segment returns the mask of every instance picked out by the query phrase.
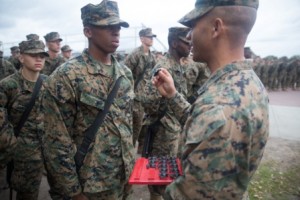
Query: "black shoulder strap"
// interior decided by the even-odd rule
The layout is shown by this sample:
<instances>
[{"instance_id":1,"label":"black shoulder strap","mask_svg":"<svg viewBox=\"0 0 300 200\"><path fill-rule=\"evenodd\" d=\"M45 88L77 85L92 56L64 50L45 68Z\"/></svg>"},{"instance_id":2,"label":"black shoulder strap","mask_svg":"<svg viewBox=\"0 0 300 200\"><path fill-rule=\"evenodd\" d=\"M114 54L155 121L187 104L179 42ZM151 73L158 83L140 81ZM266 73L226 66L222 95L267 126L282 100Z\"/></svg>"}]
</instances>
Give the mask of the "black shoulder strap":
<instances>
[{"instance_id":1,"label":"black shoulder strap","mask_svg":"<svg viewBox=\"0 0 300 200\"><path fill-rule=\"evenodd\" d=\"M117 80L105 103L103 111L99 111L96 117L96 118L90 127L85 131L85 135L81 145L78 149L74 157L77 170L78 172L83 163L83 161L86 155L91 142L94 140L95 136L105 117L108 112L111 105L116 95L119 88L122 76L120 76Z\"/></svg>"},{"instance_id":2,"label":"black shoulder strap","mask_svg":"<svg viewBox=\"0 0 300 200\"><path fill-rule=\"evenodd\" d=\"M29 102L26 107L25 111L24 111L18 124L14 129L14 133L16 137L18 137L21 129L26 121L35 103L36 98L39 92L42 85L43 79L41 75L39 75L39 76L36 83L35 84L31 98Z\"/></svg>"},{"instance_id":3,"label":"black shoulder strap","mask_svg":"<svg viewBox=\"0 0 300 200\"><path fill-rule=\"evenodd\" d=\"M152 59L151 55L149 55L150 57L150 61L148 62L147 63L142 72L138 78L135 82L134 84L134 88L136 89L138 85L143 78L146 71L150 64L151 60L152 61L151 57Z\"/></svg>"}]
</instances>

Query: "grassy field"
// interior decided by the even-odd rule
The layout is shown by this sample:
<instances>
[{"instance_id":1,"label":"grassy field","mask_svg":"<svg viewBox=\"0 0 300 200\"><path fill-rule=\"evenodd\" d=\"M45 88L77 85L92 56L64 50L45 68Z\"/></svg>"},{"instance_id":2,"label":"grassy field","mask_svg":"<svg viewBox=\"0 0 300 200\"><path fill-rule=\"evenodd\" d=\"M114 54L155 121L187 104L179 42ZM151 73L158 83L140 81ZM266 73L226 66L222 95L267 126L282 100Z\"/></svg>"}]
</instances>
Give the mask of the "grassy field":
<instances>
[{"instance_id":1,"label":"grassy field","mask_svg":"<svg viewBox=\"0 0 300 200\"><path fill-rule=\"evenodd\" d=\"M266 162L261 164L258 169L251 182L248 192L249 192L250 200L300 200L300 165L293 165L289 168L281 172L279 164L273 161L269 161L271 162Z\"/></svg>"}]
</instances>

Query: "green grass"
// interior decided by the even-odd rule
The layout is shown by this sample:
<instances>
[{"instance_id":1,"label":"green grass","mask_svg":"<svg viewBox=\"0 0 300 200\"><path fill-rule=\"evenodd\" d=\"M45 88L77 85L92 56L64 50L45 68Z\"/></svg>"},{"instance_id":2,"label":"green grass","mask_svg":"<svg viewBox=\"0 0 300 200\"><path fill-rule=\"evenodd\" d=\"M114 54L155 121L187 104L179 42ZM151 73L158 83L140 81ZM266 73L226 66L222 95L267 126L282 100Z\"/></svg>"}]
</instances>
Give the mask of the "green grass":
<instances>
[{"instance_id":1,"label":"green grass","mask_svg":"<svg viewBox=\"0 0 300 200\"><path fill-rule=\"evenodd\" d=\"M300 165L292 167L287 170L283 172L280 171L278 165L280 165L273 162L267 162L269 163L264 163L260 165L253 178L248 189L250 200L293 200L300 199Z\"/></svg>"}]
</instances>

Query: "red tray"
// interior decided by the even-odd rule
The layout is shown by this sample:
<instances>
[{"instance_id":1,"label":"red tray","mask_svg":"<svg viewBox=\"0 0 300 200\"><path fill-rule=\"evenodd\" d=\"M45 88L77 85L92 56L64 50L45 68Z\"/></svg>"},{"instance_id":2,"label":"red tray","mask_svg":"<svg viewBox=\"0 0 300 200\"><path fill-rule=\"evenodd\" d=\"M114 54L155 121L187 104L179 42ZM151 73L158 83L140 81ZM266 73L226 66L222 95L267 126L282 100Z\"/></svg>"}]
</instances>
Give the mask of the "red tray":
<instances>
[{"instance_id":1,"label":"red tray","mask_svg":"<svg viewBox=\"0 0 300 200\"><path fill-rule=\"evenodd\" d=\"M137 159L132 173L129 180L129 184L151 185L167 185L171 183L174 179L170 176L170 167L168 164L168 175L162 179L159 175L159 171L158 167L154 168L151 168L147 167L149 160L146 158L141 157ZM176 160L179 172L179 175L182 175L182 169L180 164L180 160L177 158Z\"/></svg>"}]
</instances>

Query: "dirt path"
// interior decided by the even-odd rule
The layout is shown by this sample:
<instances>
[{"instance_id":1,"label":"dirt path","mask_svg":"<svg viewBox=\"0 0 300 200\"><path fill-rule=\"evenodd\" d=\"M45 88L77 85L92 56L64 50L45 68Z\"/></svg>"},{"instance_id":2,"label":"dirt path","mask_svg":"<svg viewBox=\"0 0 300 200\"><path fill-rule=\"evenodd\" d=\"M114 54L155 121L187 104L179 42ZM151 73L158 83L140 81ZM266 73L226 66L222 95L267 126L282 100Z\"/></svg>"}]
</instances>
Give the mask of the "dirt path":
<instances>
[{"instance_id":1,"label":"dirt path","mask_svg":"<svg viewBox=\"0 0 300 200\"><path fill-rule=\"evenodd\" d=\"M263 162L268 162L273 161L279 164L278 166L279 166L282 171L284 171L290 167L300 165L300 141L291 140L287 140L279 138L269 138L264 154L262 161Z\"/></svg>"}]
</instances>

